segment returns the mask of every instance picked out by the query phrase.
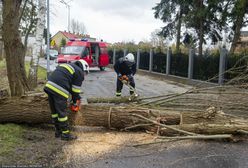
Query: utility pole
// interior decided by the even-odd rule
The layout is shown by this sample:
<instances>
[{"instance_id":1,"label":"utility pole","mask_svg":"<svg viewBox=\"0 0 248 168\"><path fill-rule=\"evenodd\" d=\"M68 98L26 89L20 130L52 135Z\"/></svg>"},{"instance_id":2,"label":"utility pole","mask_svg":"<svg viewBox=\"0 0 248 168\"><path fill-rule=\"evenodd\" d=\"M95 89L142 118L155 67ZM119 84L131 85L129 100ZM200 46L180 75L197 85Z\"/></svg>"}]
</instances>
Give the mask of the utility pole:
<instances>
[{"instance_id":1,"label":"utility pole","mask_svg":"<svg viewBox=\"0 0 248 168\"><path fill-rule=\"evenodd\" d=\"M50 72L50 19L49 15L50 11L49 6L49 0L47 0L47 46L46 50L47 58L47 78Z\"/></svg>"},{"instance_id":2,"label":"utility pole","mask_svg":"<svg viewBox=\"0 0 248 168\"><path fill-rule=\"evenodd\" d=\"M67 2L63 1L65 0L60 0L60 2L64 4L64 6L65 4L68 10L68 29L67 27L69 33L70 29L70 7L69 3L73 0L71 0Z\"/></svg>"}]
</instances>

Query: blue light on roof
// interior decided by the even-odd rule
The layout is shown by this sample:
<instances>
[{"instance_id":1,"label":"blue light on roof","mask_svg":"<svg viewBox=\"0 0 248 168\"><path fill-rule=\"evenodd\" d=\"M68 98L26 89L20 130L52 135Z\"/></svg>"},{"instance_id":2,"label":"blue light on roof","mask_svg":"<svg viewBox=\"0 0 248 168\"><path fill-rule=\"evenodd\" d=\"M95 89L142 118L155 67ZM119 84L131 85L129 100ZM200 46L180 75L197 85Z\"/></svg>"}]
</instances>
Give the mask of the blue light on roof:
<instances>
[{"instance_id":1,"label":"blue light on roof","mask_svg":"<svg viewBox=\"0 0 248 168\"><path fill-rule=\"evenodd\" d=\"M82 38L81 41L88 41L88 39L86 38Z\"/></svg>"}]
</instances>

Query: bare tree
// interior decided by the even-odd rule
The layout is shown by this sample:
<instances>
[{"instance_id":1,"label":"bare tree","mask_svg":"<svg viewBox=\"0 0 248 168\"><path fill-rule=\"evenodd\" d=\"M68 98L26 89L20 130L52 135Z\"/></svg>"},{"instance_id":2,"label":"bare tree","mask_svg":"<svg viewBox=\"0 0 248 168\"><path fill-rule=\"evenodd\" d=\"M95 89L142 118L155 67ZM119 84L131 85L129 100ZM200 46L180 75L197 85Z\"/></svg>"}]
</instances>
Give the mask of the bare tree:
<instances>
[{"instance_id":1,"label":"bare tree","mask_svg":"<svg viewBox=\"0 0 248 168\"><path fill-rule=\"evenodd\" d=\"M74 19L72 19L71 24L71 29L73 33L85 34L86 32L86 28L84 24L84 23L78 21Z\"/></svg>"},{"instance_id":2,"label":"bare tree","mask_svg":"<svg viewBox=\"0 0 248 168\"><path fill-rule=\"evenodd\" d=\"M34 34L37 22L37 2L33 0L28 0L30 1L25 1L24 6L23 4L22 14L20 20L20 28L22 35L24 35L25 36L24 41L24 45L26 50L27 48L28 38L30 34Z\"/></svg>"},{"instance_id":3,"label":"bare tree","mask_svg":"<svg viewBox=\"0 0 248 168\"><path fill-rule=\"evenodd\" d=\"M153 46L154 47L158 47L163 48L164 46L164 42L165 38L163 36L159 35L160 31L161 30L157 29L153 31L150 36L151 38L150 39Z\"/></svg>"}]
</instances>

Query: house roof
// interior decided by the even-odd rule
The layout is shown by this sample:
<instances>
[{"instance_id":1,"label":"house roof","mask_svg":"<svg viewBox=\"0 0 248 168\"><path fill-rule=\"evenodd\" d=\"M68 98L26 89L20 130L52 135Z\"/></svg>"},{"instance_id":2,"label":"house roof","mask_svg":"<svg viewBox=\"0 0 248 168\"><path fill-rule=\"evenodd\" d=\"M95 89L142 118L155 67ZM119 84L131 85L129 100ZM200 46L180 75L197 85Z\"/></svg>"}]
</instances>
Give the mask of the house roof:
<instances>
[{"instance_id":1,"label":"house roof","mask_svg":"<svg viewBox=\"0 0 248 168\"><path fill-rule=\"evenodd\" d=\"M60 31L65 37L69 39L78 38L82 38L82 35L78 34L74 34L69 32L61 31Z\"/></svg>"}]
</instances>

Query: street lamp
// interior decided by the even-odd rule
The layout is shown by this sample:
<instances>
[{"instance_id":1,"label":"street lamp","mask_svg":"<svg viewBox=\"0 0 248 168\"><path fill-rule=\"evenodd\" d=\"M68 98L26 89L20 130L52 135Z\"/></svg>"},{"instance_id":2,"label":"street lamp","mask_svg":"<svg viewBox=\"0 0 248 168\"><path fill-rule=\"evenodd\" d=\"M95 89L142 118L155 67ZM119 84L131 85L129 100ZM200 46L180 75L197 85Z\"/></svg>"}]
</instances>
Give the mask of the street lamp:
<instances>
[{"instance_id":1,"label":"street lamp","mask_svg":"<svg viewBox=\"0 0 248 168\"><path fill-rule=\"evenodd\" d=\"M60 2L64 4L64 6L65 4L68 9L68 33L70 30L70 7L69 3L73 0L71 0L67 2L63 1L65 0L60 0Z\"/></svg>"}]
</instances>

